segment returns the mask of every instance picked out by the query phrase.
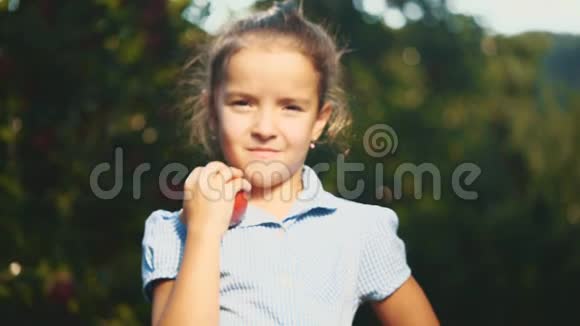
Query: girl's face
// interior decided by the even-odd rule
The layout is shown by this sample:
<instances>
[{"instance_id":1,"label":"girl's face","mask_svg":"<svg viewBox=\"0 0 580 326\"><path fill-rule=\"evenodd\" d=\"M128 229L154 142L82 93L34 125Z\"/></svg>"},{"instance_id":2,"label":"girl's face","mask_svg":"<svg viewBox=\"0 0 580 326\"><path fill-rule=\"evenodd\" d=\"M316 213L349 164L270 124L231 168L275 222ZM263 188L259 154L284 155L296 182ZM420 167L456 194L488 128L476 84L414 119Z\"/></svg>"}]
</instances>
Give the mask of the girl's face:
<instances>
[{"instance_id":1,"label":"girl's face","mask_svg":"<svg viewBox=\"0 0 580 326\"><path fill-rule=\"evenodd\" d=\"M331 107L328 102L318 111L318 75L309 59L289 46L270 46L248 46L232 56L227 69L228 76L217 112L220 141L225 158L231 165L243 169L246 176L253 185L261 188L274 186L295 175L301 168L306 158L311 140L315 141L320 136L331 113Z\"/></svg>"}]
</instances>

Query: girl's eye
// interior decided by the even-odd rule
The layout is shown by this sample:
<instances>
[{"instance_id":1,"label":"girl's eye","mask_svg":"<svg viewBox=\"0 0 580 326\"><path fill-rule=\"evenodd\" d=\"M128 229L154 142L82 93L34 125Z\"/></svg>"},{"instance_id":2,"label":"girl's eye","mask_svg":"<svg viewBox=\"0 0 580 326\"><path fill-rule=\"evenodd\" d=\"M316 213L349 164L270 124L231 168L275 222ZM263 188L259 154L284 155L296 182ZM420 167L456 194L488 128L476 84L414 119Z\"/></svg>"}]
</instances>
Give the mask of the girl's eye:
<instances>
[{"instance_id":1,"label":"girl's eye","mask_svg":"<svg viewBox=\"0 0 580 326\"><path fill-rule=\"evenodd\" d=\"M237 100L239 101L235 101L231 104L234 106L245 106L249 105L249 102L247 101L241 100Z\"/></svg>"},{"instance_id":2,"label":"girl's eye","mask_svg":"<svg viewBox=\"0 0 580 326\"><path fill-rule=\"evenodd\" d=\"M291 106L286 106L287 109L294 111L300 111L302 110L301 107L293 105L289 105Z\"/></svg>"}]
</instances>

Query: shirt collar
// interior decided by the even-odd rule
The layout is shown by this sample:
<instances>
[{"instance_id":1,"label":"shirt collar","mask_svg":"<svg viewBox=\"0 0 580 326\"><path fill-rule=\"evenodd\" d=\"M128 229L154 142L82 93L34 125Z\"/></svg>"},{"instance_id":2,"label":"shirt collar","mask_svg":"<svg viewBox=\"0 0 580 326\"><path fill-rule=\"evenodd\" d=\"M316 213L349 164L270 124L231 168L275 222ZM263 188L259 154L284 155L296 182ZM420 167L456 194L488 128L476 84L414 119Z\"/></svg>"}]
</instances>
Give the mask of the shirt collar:
<instances>
[{"instance_id":1,"label":"shirt collar","mask_svg":"<svg viewBox=\"0 0 580 326\"><path fill-rule=\"evenodd\" d=\"M316 171L306 164L301 168L303 188L298 195L289 212L282 222L299 217L314 209L332 210L336 209L336 202L333 195L325 191ZM270 223L279 224L280 222L273 216L262 209L249 203L246 210L242 217L242 221L235 227L246 227L253 226L265 223Z\"/></svg>"}]
</instances>

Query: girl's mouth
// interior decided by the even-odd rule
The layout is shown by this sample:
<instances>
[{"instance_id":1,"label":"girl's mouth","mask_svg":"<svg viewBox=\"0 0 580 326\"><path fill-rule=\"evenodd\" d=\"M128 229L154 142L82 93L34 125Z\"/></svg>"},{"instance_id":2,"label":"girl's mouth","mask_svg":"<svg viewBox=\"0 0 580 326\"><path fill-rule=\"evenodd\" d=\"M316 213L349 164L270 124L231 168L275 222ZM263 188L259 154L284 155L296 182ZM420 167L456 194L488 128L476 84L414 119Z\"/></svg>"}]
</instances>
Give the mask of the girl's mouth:
<instances>
[{"instance_id":1,"label":"girl's mouth","mask_svg":"<svg viewBox=\"0 0 580 326\"><path fill-rule=\"evenodd\" d=\"M252 149L248 151L254 156L260 158L272 158L278 155L279 151L272 150L268 149Z\"/></svg>"}]
</instances>

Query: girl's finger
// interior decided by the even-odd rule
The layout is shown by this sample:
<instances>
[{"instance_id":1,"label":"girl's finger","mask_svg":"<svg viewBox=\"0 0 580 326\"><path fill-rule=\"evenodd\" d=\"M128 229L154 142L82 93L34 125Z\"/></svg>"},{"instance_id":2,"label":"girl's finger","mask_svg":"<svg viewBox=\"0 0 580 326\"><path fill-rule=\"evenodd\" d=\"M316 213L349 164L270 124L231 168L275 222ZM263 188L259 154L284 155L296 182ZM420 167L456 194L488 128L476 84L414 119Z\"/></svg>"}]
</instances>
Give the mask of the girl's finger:
<instances>
[{"instance_id":1,"label":"girl's finger","mask_svg":"<svg viewBox=\"0 0 580 326\"><path fill-rule=\"evenodd\" d=\"M246 179L244 178L243 177L242 182L243 180L242 189L247 192L251 192L252 187L250 182Z\"/></svg>"},{"instance_id":2,"label":"girl's finger","mask_svg":"<svg viewBox=\"0 0 580 326\"><path fill-rule=\"evenodd\" d=\"M216 177L224 177L217 175L224 167L228 168L223 162L217 161L212 161L207 164L202 170L200 176L200 188L204 189L207 187L212 190L219 190L219 182L216 182ZM223 173L228 174L225 170ZM221 182L223 184L224 181ZM215 188L218 187L218 189Z\"/></svg>"},{"instance_id":3,"label":"girl's finger","mask_svg":"<svg viewBox=\"0 0 580 326\"><path fill-rule=\"evenodd\" d=\"M236 177L230 166L224 165L224 167L219 170L219 172L224 178L224 182L227 182Z\"/></svg>"},{"instance_id":4,"label":"girl's finger","mask_svg":"<svg viewBox=\"0 0 580 326\"><path fill-rule=\"evenodd\" d=\"M203 169L204 169L205 173L209 174L213 174L217 172L219 170L224 167L227 167L227 165L220 161L212 161L208 163L207 163Z\"/></svg>"},{"instance_id":5,"label":"girl's finger","mask_svg":"<svg viewBox=\"0 0 580 326\"><path fill-rule=\"evenodd\" d=\"M240 178L236 178L234 179L228 183L226 185L228 192L228 197L232 199L233 200L235 194L240 191L243 191L245 186L244 185L244 179Z\"/></svg>"},{"instance_id":6,"label":"girl's finger","mask_svg":"<svg viewBox=\"0 0 580 326\"><path fill-rule=\"evenodd\" d=\"M244 173L241 169L234 167L230 167L231 170L235 178L236 177L242 177Z\"/></svg>"},{"instance_id":7,"label":"girl's finger","mask_svg":"<svg viewBox=\"0 0 580 326\"><path fill-rule=\"evenodd\" d=\"M185 189L193 189L193 188L198 182L199 176L202 169L202 167L196 167L188 176L185 181L184 186Z\"/></svg>"}]
</instances>

